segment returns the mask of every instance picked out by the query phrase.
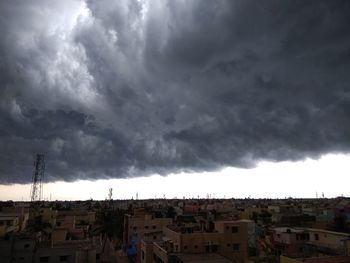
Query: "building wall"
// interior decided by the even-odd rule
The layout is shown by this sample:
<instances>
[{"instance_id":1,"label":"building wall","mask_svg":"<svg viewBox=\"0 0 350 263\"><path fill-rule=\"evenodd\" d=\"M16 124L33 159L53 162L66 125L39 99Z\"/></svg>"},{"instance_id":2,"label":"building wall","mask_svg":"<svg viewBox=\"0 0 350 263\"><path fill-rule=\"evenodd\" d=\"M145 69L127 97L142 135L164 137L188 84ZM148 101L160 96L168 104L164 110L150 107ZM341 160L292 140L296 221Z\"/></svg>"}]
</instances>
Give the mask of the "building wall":
<instances>
[{"instance_id":1,"label":"building wall","mask_svg":"<svg viewBox=\"0 0 350 263\"><path fill-rule=\"evenodd\" d=\"M61 262L70 263L98 263L101 261L97 257L98 252L95 246L85 246L77 244L75 245L63 247L39 247L35 255L35 263L40 263L44 260L48 263L63 263Z\"/></svg>"},{"instance_id":2,"label":"building wall","mask_svg":"<svg viewBox=\"0 0 350 263\"><path fill-rule=\"evenodd\" d=\"M173 242L173 252L195 254L218 253L232 260L239 262L244 262L248 257L248 224L252 221L217 221L215 225L216 232L180 233L168 228L163 229L165 237Z\"/></svg>"},{"instance_id":3,"label":"building wall","mask_svg":"<svg viewBox=\"0 0 350 263\"><path fill-rule=\"evenodd\" d=\"M215 222L215 228L218 232L222 234L220 242L219 253L228 258L235 261L240 262L244 262L248 257L248 248L249 232L252 222L251 220L239 220L237 221L221 221Z\"/></svg>"},{"instance_id":4,"label":"building wall","mask_svg":"<svg viewBox=\"0 0 350 263\"><path fill-rule=\"evenodd\" d=\"M128 220L128 230L129 234L127 237L127 243L131 243L131 237L133 232L136 232L138 235L140 241L143 237L145 233L147 233L161 230L166 226L171 224L173 219L169 218L154 218L147 216L143 217L130 217L126 220Z\"/></svg>"},{"instance_id":5,"label":"building wall","mask_svg":"<svg viewBox=\"0 0 350 263\"><path fill-rule=\"evenodd\" d=\"M141 244L141 263L146 263L153 262L153 243L143 241Z\"/></svg>"},{"instance_id":6,"label":"building wall","mask_svg":"<svg viewBox=\"0 0 350 263\"><path fill-rule=\"evenodd\" d=\"M35 244L34 240L28 239L16 239L14 243L13 250L13 262L16 263L14 262L32 263L32 259L35 246Z\"/></svg>"},{"instance_id":7,"label":"building wall","mask_svg":"<svg viewBox=\"0 0 350 263\"><path fill-rule=\"evenodd\" d=\"M51 237L53 241L61 241L66 240L67 232L67 230L65 229L58 229L56 228L52 233Z\"/></svg>"},{"instance_id":8,"label":"building wall","mask_svg":"<svg viewBox=\"0 0 350 263\"><path fill-rule=\"evenodd\" d=\"M284 256L280 256L280 263L300 263L303 262L295 259L294 259Z\"/></svg>"},{"instance_id":9,"label":"building wall","mask_svg":"<svg viewBox=\"0 0 350 263\"><path fill-rule=\"evenodd\" d=\"M315 230L309 230L310 234L310 242L315 243L317 243L327 245L334 247L344 246L344 240L350 236L350 234L343 234L329 231ZM318 239L317 241L317 237L318 235Z\"/></svg>"},{"instance_id":10,"label":"building wall","mask_svg":"<svg viewBox=\"0 0 350 263\"><path fill-rule=\"evenodd\" d=\"M274 241L280 243L288 245L295 243L296 243L296 233L289 233L276 231L276 232L273 233L273 237Z\"/></svg>"},{"instance_id":11,"label":"building wall","mask_svg":"<svg viewBox=\"0 0 350 263\"><path fill-rule=\"evenodd\" d=\"M168 263L168 255L167 251L158 245L159 244L153 243L153 261L149 261L152 262L156 262L156 263L160 262L164 263Z\"/></svg>"},{"instance_id":12,"label":"building wall","mask_svg":"<svg viewBox=\"0 0 350 263\"><path fill-rule=\"evenodd\" d=\"M182 242L181 233L174 231L167 227L166 226L163 230L164 235L170 240L172 240L174 248L173 249L174 252L180 252L182 247Z\"/></svg>"},{"instance_id":13,"label":"building wall","mask_svg":"<svg viewBox=\"0 0 350 263\"><path fill-rule=\"evenodd\" d=\"M46 248L38 248L37 252L35 255L35 262L37 263L41 262L54 263L59 263L63 262L70 263L76 263L76 249L74 248L61 248L57 249L49 247L44 247Z\"/></svg>"},{"instance_id":14,"label":"building wall","mask_svg":"<svg viewBox=\"0 0 350 263\"><path fill-rule=\"evenodd\" d=\"M137 216L133 216L127 215L124 218L124 226L127 228L124 228L124 242L127 245L132 243L132 240L136 241L137 255L139 261L141 257L141 240L143 240L145 233L149 233L157 231L161 231L164 227L172 224L172 218L154 218L149 214L142 214L139 210Z\"/></svg>"},{"instance_id":15,"label":"building wall","mask_svg":"<svg viewBox=\"0 0 350 263\"><path fill-rule=\"evenodd\" d=\"M20 229L19 220L19 216L12 215L10 216L11 215L4 217L0 217L0 237L3 237L7 234L5 233L18 232Z\"/></svg>"},{"instance_id":16,"label":"building wall","mask_svg":"<svg viewBox=\"0 0 350 263\"><path fill-rule=\"evenodd\" d=\"M95 218L95 212L87 212L86 214L82 214L78 215L75 216L76 223L79 224L85 222L88 224L92 224L94 223L96 219Z\"/></svg>"},{"instance_id":17,"label":"building wall","mask_svg":"<svg viewBox=\"0 0 350 263\"><path fill-rule=\"evenodd\" d=\"M20 230L24 230L26 228L27 222L29 218L29 208L27 207L23 207L19 206L21 207L4 207L2 208L2 212L7 213L17 214L19 216L19 220Z\"/></svg>"},{"instance_id":18,"label":"building wall","mask_svg":"<svg viewBox=\"0 0 350 263\"><path fill-rule=\"evenodd\" d=\"M6 225L0 225L0 238L3 238L5 236L6 232Z\"/></svg>"}]
</instances>

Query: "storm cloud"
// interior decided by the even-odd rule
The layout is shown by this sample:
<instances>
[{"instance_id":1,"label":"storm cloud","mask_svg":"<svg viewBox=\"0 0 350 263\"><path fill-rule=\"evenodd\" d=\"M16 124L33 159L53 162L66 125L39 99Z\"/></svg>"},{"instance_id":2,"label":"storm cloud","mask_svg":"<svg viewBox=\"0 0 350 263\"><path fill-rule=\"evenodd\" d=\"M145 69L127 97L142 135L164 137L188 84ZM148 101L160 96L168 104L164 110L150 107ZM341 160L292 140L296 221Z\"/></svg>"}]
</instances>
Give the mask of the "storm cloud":
<instances>
[{"instance_id":1,"label":"storm cloud","mask_svg":"<svg viewBox=\"0 0 350 263\"><path fill-rule=\"evenodd\" d=\"M281 161L315 158L330 152L350 152L350 1L229 1L120 0L82 1L6 1L0 3L0 184L31 182L33 162L36 153L44 153L46 157L46 181L132 177L156 173L163 174L185 171L209 171L229 166L251 168L260 160Z\"/></svg>"}]
</instances>

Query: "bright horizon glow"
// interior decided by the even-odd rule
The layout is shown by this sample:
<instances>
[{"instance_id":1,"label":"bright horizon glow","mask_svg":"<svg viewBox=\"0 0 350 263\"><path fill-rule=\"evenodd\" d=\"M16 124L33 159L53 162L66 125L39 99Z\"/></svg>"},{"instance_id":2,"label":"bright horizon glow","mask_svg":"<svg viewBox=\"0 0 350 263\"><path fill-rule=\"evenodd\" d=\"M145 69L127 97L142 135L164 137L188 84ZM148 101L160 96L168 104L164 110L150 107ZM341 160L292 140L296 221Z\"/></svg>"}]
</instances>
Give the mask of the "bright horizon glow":
<instances>
[{"instance_id":1,"label":"bright horizon glow","mask_svg":"<svg viewBox=\"0 0 350 263\"><path fill-rule=\"evenodd\" d=\"M107 197L109 188L113 188L113 199L135 199L138 192L138 199L163 198L184 198L198 198L206 198L208 193L213 198L283 198L287 197L300 198L316 198L316 191L321 198L323 193L326 198L341 196L350 196L348 169L350 161L350 154L330 154L322 156L319 160L308 159L296 162L259 162L256 168L242 169L229 167L220 171L197 173L186 173L170 174L166 176L155 175L144 177L90 181L86 180L73 182L56 182L43 184L45 200L56 200L86 200L91 198L95 200L103 200ZM0 185L0 200L28 201L30 196L30 184L15 184L11 185Z\"/></svg>"}]
</instances>

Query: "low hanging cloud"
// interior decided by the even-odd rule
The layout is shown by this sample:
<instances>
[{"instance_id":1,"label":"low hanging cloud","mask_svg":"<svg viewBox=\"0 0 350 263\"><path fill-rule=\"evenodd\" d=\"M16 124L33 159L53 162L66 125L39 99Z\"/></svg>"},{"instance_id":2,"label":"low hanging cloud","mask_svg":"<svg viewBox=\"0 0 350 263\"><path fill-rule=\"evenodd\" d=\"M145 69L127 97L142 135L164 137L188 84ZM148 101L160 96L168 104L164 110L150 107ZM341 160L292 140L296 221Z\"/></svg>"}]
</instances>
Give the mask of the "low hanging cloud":
<instances>
[{"instance_id":1,"label":"low hanging cloud","mask_svg":"<svg viewBox=\"0 0 350 263\"><path fill-rule=\"evenodd\" d=\"M318 157L328 152L350 152L350 1L262 1L181 1L167 0L35 1L15 1L0 2L0 184L31 182L33 162L36 153L44 153L46 157L46 181L133 177L157 173L165 175L173 172L214 170L229 166L250 168L260 160L279 161Z\"/></svg>"}]
</instances>

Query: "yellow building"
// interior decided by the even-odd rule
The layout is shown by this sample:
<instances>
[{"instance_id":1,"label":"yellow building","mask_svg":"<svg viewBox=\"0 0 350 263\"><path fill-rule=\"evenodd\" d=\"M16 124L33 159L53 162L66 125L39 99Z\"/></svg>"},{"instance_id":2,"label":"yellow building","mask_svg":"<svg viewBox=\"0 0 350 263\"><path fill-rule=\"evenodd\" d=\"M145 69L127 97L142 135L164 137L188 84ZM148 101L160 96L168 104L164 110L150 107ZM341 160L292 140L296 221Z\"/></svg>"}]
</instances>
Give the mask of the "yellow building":
<instances>
[{"instance_id":1,"label":"yellow building","mask_svg":"<svg viewBox=\"0 0 350 263\"><path fill-rule=\"evenodd\" d=\"M132 216L130 215L125 215L124 220L124 231L123 235L125 244L137 243L137 251L139 256L141 251L140 249L141 247L141 240L143 240L145 234L150 232L161 231L165 227L172 224L172 218L156 218L151 214L140 213L139 210L136 214Z\"/></svg>"},{"instance_id":2,"label":"yellow building","mask_svg":"<svg viewBox=\"0 0 350 263\"><path fill-rule=\"evenodd\" d=\"M280 263L349 263L350 261L350 257L348 256L323 256L319 257L299 258L293 258L285 256L280 256Z\"/></svg>"},{"instance_id":3,"label":"yellow building","mask_svg":"<svg viewBox=\"0 0 350 263\"><path fill-rule=\"evenodd\" d=\"M61 228L55 228L52 232L51 237L52 241L62 241L66 240L67 234L68 233L67 229Z\"/></svg>"},{"instance_id":4,"label":"yellow building","mask_svg":"<svg viewBox=\"0 0 350 263\"><path fill-rule=\"evenodd\" d=\"M350 234L348 233L344 233L324 230L322 229L314 229L310 228L308 229L309 237L308 245L313 246L320 249L332 250L339 254L343 254L342 255L346 254L347 240L349 240L350 238Z\"/></svg>"},{"instance_id":5,"label":"yellow building","mask_svg":"<svg viewBox=\"0 0 350 263\"><path fill-rule=\"evenodd\" d=\"M195 228L171 226L164 228L163 232L164 236L162 241L152 243L152 249L150 243L143 243L142 250L142 263L154 262L152 261L146 261L151 259L157 262L168 263L170 259L181 260L178 262L190 262L195 259L212 257L212 259L216 258L217 262L221 262L219 258L225 262L248 262L249 224L253 222L249 220L240 220L236 221L219 221L215 222L215 229L211 232L206 232ZM150 251L154 256L149 255ZM216 261L207 261L211 263Z\"/></svg>"},{"instance_id":6,"label":"yellow building","mask_svg":"<svg viewBox=\"0 0 350 263\"><path fill-rule=\"evenodd\" d=\"M4 237L6 234L11 233L18 232L20 229L20 223L19 225L20 220L20 216L16 214L2 213L0 213L0 237Z\"/></svg>"}]
</instances>

